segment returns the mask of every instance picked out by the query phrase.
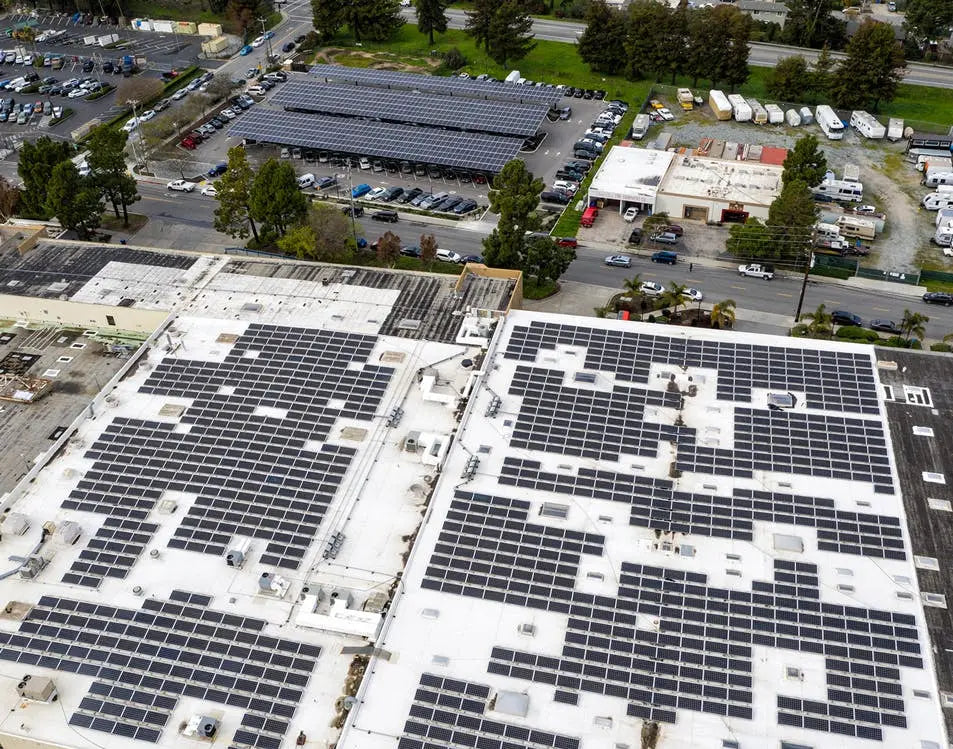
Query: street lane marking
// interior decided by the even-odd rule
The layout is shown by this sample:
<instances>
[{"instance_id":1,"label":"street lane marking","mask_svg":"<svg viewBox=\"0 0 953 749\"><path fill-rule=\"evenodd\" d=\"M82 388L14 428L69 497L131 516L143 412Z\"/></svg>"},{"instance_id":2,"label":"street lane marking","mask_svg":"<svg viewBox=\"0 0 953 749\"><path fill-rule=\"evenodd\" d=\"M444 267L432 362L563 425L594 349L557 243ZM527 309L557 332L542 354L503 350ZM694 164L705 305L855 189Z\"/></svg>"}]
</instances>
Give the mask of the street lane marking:
<instances>
[{"instance_id":1,"label":"street lane marking","mask_svg":"<svg viewBox=\"0 0 953 749\"><path fill-rule=\"evenodd\" d=\"M793 294L781 292L778 292L776 296L788 298L793 298Z\"/></svg>"},{"instance_id":2,"label":"street lane marking","mask_svg":"<svg viewBox=\"0 0 953 749\"><path fill-rule=\"evenodd\" d=\"M731 288L741 290L746 290L746 286L732 285Z\"/></svg>"}]
</instances>

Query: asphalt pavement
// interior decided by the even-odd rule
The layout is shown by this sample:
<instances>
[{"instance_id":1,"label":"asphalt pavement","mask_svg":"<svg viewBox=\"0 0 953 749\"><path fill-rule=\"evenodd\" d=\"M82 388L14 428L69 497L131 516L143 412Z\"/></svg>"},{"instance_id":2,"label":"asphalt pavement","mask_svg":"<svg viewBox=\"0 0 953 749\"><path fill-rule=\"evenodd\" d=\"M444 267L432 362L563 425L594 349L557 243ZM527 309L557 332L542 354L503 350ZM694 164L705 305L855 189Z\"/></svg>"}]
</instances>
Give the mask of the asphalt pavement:
<instances>
[{"instance_id":1,"label":"asphalt pavement","mask_svg":"<svg viewBox=\"0 0 953 749\"><path fill-rule=\"evenodd\" d=\"M760 43L751 43L750 48L749 63L756 66L773 67L780 59L794 55L800 55L809 60L815 60L820 51L790 46ZM904 80L908 83L939 88L953 88L953 68L920 63L908 62ZM585 28L585 24L571 21L559 21L544 19L533 19L533 31L537 39L570 43L575 43ZM459 29L464 28L466 19L465 11L448 9L447 14L450 28ZM405 8L403 14L409 20L414 21L416 17L413 8ZM831 56L836 59L842 59L845 55L834 51Z\"/></svg>"}]
</instances>

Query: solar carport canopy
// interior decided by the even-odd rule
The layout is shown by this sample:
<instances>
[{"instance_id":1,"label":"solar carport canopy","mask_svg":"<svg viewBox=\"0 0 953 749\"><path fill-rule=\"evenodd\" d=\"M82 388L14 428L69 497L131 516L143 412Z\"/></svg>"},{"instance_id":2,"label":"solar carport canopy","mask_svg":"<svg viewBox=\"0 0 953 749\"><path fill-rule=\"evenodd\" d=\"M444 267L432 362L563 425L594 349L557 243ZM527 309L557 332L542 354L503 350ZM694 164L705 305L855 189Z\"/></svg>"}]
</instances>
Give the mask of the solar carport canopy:
<instances>
[{"instance_id":1,"label":"solar carport canopy","mask_svg":"<svg viewBox=\"0 0 953 749\"><path fill-rule=\"evenodd\" d=\"M231 124L229 135L277 144L327 150L406 161L437 164L466 169L496 173L519 152L523 138L456 132L431 128L356 120L259 108L247 113Z\"/></svg>"},{"instance_id":2,"label":"solar carport canopy","mask_svg":"<svg viewBox=\"0 0 953 749\"><path fill-rule=\"evenodd\" d=\"M461 130L527 137L532 135L538 130L548 111L548 105L498 101L420 93L419 92L344 85L332 85L312 79L295 78L282 85L272 98L272 103L290 110L376 119L388 122L430 125Z\"/></svg>"},{"instance_id":3,"label":"solar carport canopy","mask_svg":"<svg viewBox=\"0 0 953 749\"><path fill-rule=\"evenodd\" d=\"M413 90L443 95L531 103L544 103L548 106L555 104L562 96L561 92L547 87L519 86L511 83L483 81L453 77L446 77L362 68L353 68L335 65L321 64L311 67L310 73L329 82L341 82L383 88Z\"/></svg>"}]
</instances>

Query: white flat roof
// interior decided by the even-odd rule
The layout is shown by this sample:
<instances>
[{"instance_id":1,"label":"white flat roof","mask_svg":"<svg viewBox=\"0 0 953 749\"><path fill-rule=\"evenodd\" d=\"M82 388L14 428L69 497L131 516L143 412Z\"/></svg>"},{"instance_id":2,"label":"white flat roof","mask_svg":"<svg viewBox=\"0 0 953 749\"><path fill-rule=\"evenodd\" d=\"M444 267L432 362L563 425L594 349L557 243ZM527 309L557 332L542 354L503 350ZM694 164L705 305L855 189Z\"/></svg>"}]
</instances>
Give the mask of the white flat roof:
<instances>
[{"instance_id":1,"label":"white flat roof","mask_svg":"<svg viewBox=\"0 0 953 749\"><path fill-rule=\"evenodd\" d=\"M781 177L783 169L779 166L757 162L712 159L687 154L676 156L658 191L668 195L731 202L739 202L743 204L769 206L780 192L782 186Z\"/></svg>"},{"instance_id":2,"label":"white flat roof","mask_svg":"<svg viewBox=\"0 0 953 749\"><path fill-rule=\"evenodd\" d=\"M603 161L589 188L590 197L654 204L659 184L674 158L674 153L631 147L614 146Z\"/></svg>"},{"instance_id":3,"label":"white flat roof","mask_svg":"<svg viewBox=\"0 0 953 749\"><path fill-rule=\"evenodd\" d=\"M781 741L808 747L946 746L943 721L890 440L871 350L846 344L515 312L501 325L446 463L378 646L389 656L372 662L339 747L416 749L432 745L495 747L638 747L645 722L659 723L659 747L694 749L735 741L739 747L778 747ZM793 394L790 410L769 410L769 394ZM526 696L517 705L508 692Z\"/></svg>"}]
</instances>

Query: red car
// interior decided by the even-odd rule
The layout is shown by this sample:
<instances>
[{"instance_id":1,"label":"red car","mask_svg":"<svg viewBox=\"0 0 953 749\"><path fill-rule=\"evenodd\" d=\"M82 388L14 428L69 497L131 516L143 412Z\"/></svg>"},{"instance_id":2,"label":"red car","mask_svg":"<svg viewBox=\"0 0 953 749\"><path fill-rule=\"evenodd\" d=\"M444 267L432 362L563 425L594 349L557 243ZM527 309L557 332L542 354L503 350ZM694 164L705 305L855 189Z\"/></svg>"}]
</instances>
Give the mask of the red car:
<instances>
[{"instance_id":1,"label":"red car","mask_svg":"<svg viewBox=\"0 0 953 749\"><path fill-rule=\"evenodd\" d=\"M198 144L190 137L186 137L181 141L179 145L186 149L190 150L194 150Z\"/></svg>"},{"instance_id":2,"label":"red car","mask_svg":"<svg viewBox=\"0 0 953 749\"><path fill-rule=\"evenodd\" d=\"M662 228L658 232L670 233L678 237L682 237L684 233L683 227L676 225L669 225Z\"/></svg>"},{"instance_id":3,"label":"red car","mask_svg":"<svg viewBox=\"0 0 953 749\"><path fill-rule=\"evenodd\" d=\"M578 240L574 237L560 237L556 239L556 244L559 246L575 248L578 246Z\"/></svg>"}]
</instances>

